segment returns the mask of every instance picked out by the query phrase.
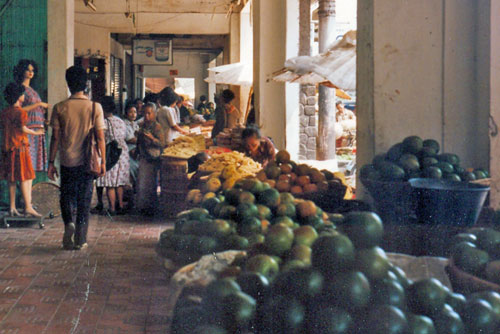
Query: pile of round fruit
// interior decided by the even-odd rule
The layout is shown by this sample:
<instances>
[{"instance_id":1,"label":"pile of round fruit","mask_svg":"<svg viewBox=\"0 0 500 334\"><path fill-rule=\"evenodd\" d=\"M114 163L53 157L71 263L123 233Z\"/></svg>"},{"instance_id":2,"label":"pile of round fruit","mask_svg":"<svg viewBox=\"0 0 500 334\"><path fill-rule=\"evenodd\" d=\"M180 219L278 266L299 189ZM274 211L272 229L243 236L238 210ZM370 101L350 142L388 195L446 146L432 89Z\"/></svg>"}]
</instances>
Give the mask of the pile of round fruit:
<instances>
[{"instance_id":1,"label":"pile of round fruit","mask_svg":"<svg viewBox=\"0 0 500 334\"><path fill-rule=\"evenodd\" d=\"M301 260L308 261L307 255L311 251L300 247L292 248L297 235L317 233L315 229L319 230L333 228L333 224L325 213L311 201L296 199L289 193L280 193L267 184L255 179L242 179L236 182L235 187L224 191L222 195L206 198L202 203L202 208L196 208L180 213L175 223L175 228L164 231L160 238L159 248L164 255L180 263L188 263L199 259L202 255L227 250L245 250L254 246L265 247L273 255L280 256L289 251L291 252L290 260ZM304 224L314 227L313 231Z\"/></svg>"},{"instance_id":2,"label":"pile of round fruit","mask_svg":"<svg viewBox=\"0 0 500 334\"><path fill-rule=\"evenodd\" d=\"M289 192L298 197L316 200L325 200L325 193L328 192L328 203L352 198L352 189L346 184L345 177L342 173L333 173L327 170L319 170L306 164L298 164L290 159L290 154L285 150L281 150L276 155L275 160L269 162L267 166L256 174L256 179L281 192ZM231 165L225 167L220 173L211 175L207 177L201 182L197 182L194 188L190 190L187 196L187 203L193 206L199 205L202 201L234 186L237 180L242 178L234 177L238 169ZM253 178L247 175L246 178Z\"/></svg>"},{"instance_id":3,"label":"pile of round fruit","mask_svg":"<svg viewBox=\"0 0 500 334\"><path fill-rule=\"evenodd\" d=\"M472 181L489 177L488 171L481 169L467 170L460 166L460 159L456 154L446 153L439 154L440 146L436 140L431 139L423 140L417 136L411 136L391 147L387 153L376 155L371 164L365 165L361 168L360 173L361 178L376 181L403 181L413 178L423 178L446 179L456 181Z\"/></svg>"},{"instance_id":4,"label":"pile of round fruit","mask_svg":"<svg viewBox=\"0 0 500 334\"><path fill-rule=\"evenodd\" d=\"M286 150L281 150L276 155L275 160L270 162L267 166L256 175L259 180L268 184L280 192L290 192L294 195L309 194L319 192L335 191L341 193L341 198L343 198L346 190L342 184L343 180L335 176L332 172L325 170L321 171L306 164L298 164L290 159L290 155Z\"/></svg>"},{"instance_id":5,"label":"pile of round fruit","mask_svg":"<svg viewBox=\"0 0 500 334\"><path fill-rule=\"evenodd\" d=\"M213 334L233 333L278 334L309 334L326 333L343 334L495 334L500 333L500 295L494 292L483 292L466 297L452 292L435 279L426 279L416 282L409 280L401 269L390 264L385 253L378 245L383 235L382 222L376 214L369 212L351 212L338 222L338 231L322 232L312 245L311 266L287 269L277 274L276 266L270 257L257 261L267 255L252 255L240 264L243 269L242 274L236 270L233 276L226 274L206 287L201 303L186 299L179 300L175 310L171 327L172 333Z\"/></svg>"},{"instance_id":6,"label":"pile of round fruit","mask_svg":"<svg viewBox=\"0 0 500 334\"><path fill-rule=\"evenodd\" d=\"M500 284L500 232L496 230L488 228L474 228L469 230L465 233L461 233L457 235L452 239L451 256L454 265L460 269L468 273L496 284Z\"/></svg>"}]
</instances>

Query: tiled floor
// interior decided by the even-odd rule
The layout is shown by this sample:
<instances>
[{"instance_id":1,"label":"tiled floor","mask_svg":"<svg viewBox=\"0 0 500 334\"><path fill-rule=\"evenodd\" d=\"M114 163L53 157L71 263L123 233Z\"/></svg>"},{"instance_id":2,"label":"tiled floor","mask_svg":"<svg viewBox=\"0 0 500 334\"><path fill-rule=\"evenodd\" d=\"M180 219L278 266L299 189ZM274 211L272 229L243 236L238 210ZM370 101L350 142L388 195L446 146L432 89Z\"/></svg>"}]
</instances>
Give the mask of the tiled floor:
<instances>
[{"instance_id":1,"label":"tiled floor","mask_svg":"<svg viewBox=\"0 0 500 334\"><path fill-rule=\"evenodd\" d=\"M0 229L0 334L29 333L43 334L90 333L168 333L165 300L168 295L168 277L157 260L154 248L160 232L167 227L168 223L145 222L143 218L133 217L116 217L112 222L111 218L92 216L89 232L89 249L82 251L65 251L61 249L63 226L61 218L46 222L46 228L42 231L35 225L31 227L12 227L8 229Z\"/></svg>"}]
</instances>

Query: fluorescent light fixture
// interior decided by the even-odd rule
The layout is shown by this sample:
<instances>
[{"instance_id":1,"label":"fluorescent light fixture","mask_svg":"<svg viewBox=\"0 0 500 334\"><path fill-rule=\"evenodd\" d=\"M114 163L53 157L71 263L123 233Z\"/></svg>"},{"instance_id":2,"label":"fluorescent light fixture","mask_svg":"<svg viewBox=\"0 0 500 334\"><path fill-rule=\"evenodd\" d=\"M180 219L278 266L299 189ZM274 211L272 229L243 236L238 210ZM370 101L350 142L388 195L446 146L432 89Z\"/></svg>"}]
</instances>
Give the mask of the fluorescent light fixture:
<instances>
[{"instance_id":1,"label":"fluorescent light fixture","mask_svg":"<svg viewBox=\"0 0 500 334\"><path fill-rule=\"evenodd\" d=\"M93 2L93 0L84 0L84 2L85 6L89 8L94 11L97 11L97 9Z\"/></svg>"}]
</instances>

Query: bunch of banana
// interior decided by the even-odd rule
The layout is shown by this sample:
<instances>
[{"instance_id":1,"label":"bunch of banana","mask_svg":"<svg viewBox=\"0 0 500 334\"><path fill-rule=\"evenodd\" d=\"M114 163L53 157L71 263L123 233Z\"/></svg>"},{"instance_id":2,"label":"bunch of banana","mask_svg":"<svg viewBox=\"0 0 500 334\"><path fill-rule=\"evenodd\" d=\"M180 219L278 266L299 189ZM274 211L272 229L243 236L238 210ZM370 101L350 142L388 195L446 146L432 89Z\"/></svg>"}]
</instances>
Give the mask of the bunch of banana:
<instances>
[{"instance_id":1,"label":"bunch of banana","mask_svg":"<svg viewBox=\"0 0 500 334\"><path fill-rule=\"evenodd\" d=\"M165 156L187 159L205 149L205 141L203 135L198 135L196 136L183 136L176 139L166 148L164 149L163 154Z\"/></svg>"}]
</instances>

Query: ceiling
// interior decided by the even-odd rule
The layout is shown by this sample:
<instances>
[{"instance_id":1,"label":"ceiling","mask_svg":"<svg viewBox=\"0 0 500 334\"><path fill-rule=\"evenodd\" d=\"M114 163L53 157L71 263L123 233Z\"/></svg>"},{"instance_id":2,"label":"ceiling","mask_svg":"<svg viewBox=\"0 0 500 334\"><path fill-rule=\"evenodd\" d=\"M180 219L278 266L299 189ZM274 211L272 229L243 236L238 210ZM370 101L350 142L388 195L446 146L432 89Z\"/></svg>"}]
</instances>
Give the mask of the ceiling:
<instances>
[{"instance_id":1,"label":"ceiling","mask_svg":"<svg viewBox=\"0 0 500 334\"><path fill-rule=\"evenodd\" d=\"M230 18L229 13L238 13L249 0L92 0L96 10L86 7L83 0L75 0L75 22L89 27L106 29L115 33L152 34L204 34L211 35L230 34Z\"/></svg>"},{"instance_id":2,"label":"ceiling","mask_svg":"<svg viewBox=\"0 0 500 334\"><path fill-rule=\"evenodd\" d=\"M131 48L133 39L172 39L173 43L173 48L179 50L204 50L216 52L219 52L223 50L226 42L226 35L179 35L157 34L112 34L111 37L121 44L127 49Z\"/></svg>"},{"instance_id":3,"label":"ceiling","mask_svg":"<svg viewBox=\"0 0 500 334\"><path fill-rule=\"evenodd\" d=\"M92 0L99 13L104 13L122 15L126 12L145 13L202 13L213 14L228 13L232 0L127 0ZM75 11L77 14L94 13L93 11L85 6L83 0L75 0ZM241 10L241 5L234 8L237 13ZM238 3L238 0L232 2Z\"/></svg>"}]
</instances>

